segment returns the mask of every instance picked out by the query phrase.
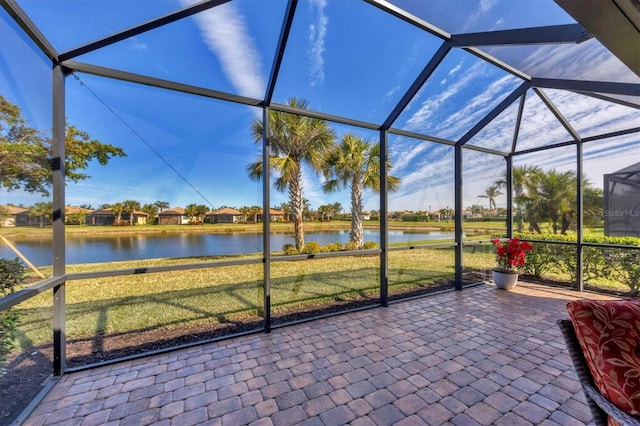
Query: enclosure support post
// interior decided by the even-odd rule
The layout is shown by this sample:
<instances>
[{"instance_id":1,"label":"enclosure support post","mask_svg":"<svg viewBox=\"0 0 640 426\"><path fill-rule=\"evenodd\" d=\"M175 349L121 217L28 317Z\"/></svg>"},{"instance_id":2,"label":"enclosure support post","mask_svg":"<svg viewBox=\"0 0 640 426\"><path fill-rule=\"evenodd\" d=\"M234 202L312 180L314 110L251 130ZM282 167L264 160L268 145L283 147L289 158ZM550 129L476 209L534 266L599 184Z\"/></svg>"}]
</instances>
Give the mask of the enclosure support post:
<instances>
[{"instance_id":1,"label":"enclosure support post","mask_svg":"<svg viewBox=\"0 0 640 426\"><path fill-rule=\"evenodd\" d=\"M578 141L576 145L577 168L576 173L576 181L577 185L576 192L576 244L576 284L577 290L582 292L584 290L583 267L583 213L583 149L582 142Z\"/></svg>"},{"instance_id":2,"label":"enclosure support post","mask_svg":"<svg viewBox=\"0 0 640 426\"><path fill-rule=\"evenodd\" d=\"M380 303L384 306L388 306L388 215L388 205L387 184L388 172L387 167L388 157L388 134L386 130L382 129L380 131L380 214L380 245L381 249L380 256Z\"/></svg>"},{"instance_id":3,"label":"enclosure support post","mask_svg":"<svg viewBox=\"0 0 640 426\"><path fill-rule=\"evenodd\" d=\"M52 89L52 108L53 112L52 123L52 191L53 197L52 201L53 209L52 221L53 243L53 273L55 277L64 276L66 272L65 223L65 140L66 136L65 103L65 77L62 66L58 65L53 68ZM53 348L54 352L53 367L54 376L59 376L63 374L66 368L66 316L65 283L53 287Z\"/></svg>"},{"instance_id":4,"label":"enclosure support post","mask_svg":"<svg viewBox=\"0 0 640 426\"><path fill-rule=\"evenodd\" d=\"M509 238L513 237L513 158L511 154L505 158L506 160L506 172L507 210L507 221L506 225L507 235Z\"/></svg>"},{"instance_id":5,"label":"enclosure support post","mask_svg":"<svg viewBox=\"0 0 640 426\"><path fill-rule=\"evenodd\" d=\"M270 213L270 159L269 122L269 107L263 107L263 156L262 160L263 164L263 238L263 272L264 294L264 313L264 332L271 333L271 314L270 291L270 267L271 263L270 232L270 224L271 220Z\"/></svg>"},{"instance_id":6,"label":"enclosure support post","mask_svg":"<svg viewBox=\"0 0 640 426\"><path fill-rule=\"evenodd\" d=\"M455 223L454 227L455 241L455 290L462 290L463 251L463 241L462 218L463 209L462 176L462 145L456 145L455 148L454 168L455 190L455 198L454 207L455 211L454 218Z\"/></svg>"}]
</instances>

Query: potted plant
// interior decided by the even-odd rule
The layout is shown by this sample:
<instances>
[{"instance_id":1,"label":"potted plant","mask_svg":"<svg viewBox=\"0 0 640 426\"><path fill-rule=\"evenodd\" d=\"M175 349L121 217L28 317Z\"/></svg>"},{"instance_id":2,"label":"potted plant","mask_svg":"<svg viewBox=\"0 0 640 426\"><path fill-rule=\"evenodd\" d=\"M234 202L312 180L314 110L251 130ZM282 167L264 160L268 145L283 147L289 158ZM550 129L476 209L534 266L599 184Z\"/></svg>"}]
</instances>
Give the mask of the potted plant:
<instances>
[{"instance_id":1,"label":"potted plant","mask_svg":"<svg viewBox=\"0 0 640 426\"><path fill-rule=\"evenodd\" d=\"M526 261L526 256L528 252L533 250L533 245L528 242L519 240L518 238L511 238L504 241L497 239L491 240L496 249L496 257L498 266L492 270L492 278L497 288L509 290L513 288L517 282L519 273L517 268L525 265Z\"/></svg>"}]
</instances>

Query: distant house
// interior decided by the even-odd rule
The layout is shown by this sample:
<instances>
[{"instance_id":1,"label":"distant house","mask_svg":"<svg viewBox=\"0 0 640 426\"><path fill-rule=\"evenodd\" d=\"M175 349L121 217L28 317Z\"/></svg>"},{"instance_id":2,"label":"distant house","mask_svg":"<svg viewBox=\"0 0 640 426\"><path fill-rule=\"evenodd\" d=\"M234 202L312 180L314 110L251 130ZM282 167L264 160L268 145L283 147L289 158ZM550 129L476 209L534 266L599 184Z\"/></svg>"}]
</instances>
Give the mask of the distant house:
<instances>
[{"instance_id":1,"label":"distant house","mask_svg":"<svg viewBox=\"0 0 640 426\"><path fill-rule=\"evenodd\" d=\"M189 219L185 213L185 209L180 207L175 207L170 209L164 210L158 214L158 225L180 225L189 223Z\"/></svg>"},{"instance_id":2,"label":"distant house","mask_svg":"<svg viewBox=\"0 0 640 426\"><path fill-rule=\"evenodd\" d=\"M28 209L22 207L12 206L0 206L0 227L28 226L29 217L28 216Z\"/></svg>"},{"instance_id":3,"label":"distant house","mask_svg":"<svg viewBox=\"0 0 640 426\"><path fill-rule=\"evenodd\" d=\"M22 226L43 227L52 225L52 218L49 216L33 216L28 209L23 210L15 215L16 219L16 226Z\"/></svg>"},{"instance_id":4,"label":"distant house","mask_svg":"<svg viewBox=\"0 0 640 426\"><path fill-rule=\"evenodd\" d=\"M242 221L243 215L240 211L232 208L224 208L208 212L205 216L205 222L212 223L237 223Z\"/></svg>"},{"instance_id":5,"label":"distant house","mask_svg":"<svg viewBox=\"0 0 640 426\"><path fill-rule=\"evenodd\" d=\"M65 206L65 224L72 225L79 225L86 224L86 215L90 213L94 210L79 207L75 206Z\"/></svg>"},{"instance_id":6,"label":"distant house","mask_svg":"<svg viewBox=\"0 0 640 426\"><path fill-rule=\"evenodd\" d=\"M87 225L94 226L104 226L115 225L116 218L111 208L97 210L87 214L86 218L87 222ZM135 210L133 213L133 225L141 225L146 224L148 214L144 212ZM121 224L125 225L130 222L130 213L122 213L121 218Z\"/></svg>"},{"instance_id":7,"label":"distant house","mask_svg":"<svg viewBox=\"0 0 640 426\"><path fill-rule=\"evenodd\" d=\"M271 220L271 222L281 222L285 220L285 214L283 210L270 209L269 212ZM257 215L257 221L259 222L263 222L263 210L261 210Z\"/></svg>"}]
</instances>

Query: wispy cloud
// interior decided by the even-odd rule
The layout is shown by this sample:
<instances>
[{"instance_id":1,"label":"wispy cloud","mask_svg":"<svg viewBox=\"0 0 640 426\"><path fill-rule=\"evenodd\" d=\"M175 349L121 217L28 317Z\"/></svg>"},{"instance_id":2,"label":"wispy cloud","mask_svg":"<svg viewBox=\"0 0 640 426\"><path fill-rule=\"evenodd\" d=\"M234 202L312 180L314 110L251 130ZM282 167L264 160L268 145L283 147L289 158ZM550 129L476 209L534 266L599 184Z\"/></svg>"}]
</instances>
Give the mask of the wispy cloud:
<instances>
[{"instance_id":1,"label":"wispy cloud","mask_svg":"<svg viewBox=\"0 0 640 426\"><path fill-rule=\"evenodd\" d=\"M220 61L224 73L241 95L257 98L263 98L266 85L262 69L262 65L260 57L243 16L233 3L229 2L200 13L194 16L204 42L211 51L216 54ZM184 6L195 3L195 0L180 0Z\"/></svg>"},{"instance_id":2,"label":"wispy cloud","mask_svg":"<svg viewBox=\"0 0 640 426\"><path fill-rule=\"evenodd\" d=\"M486 20L489 12L494 5L496 4L496 0L480 0L477 6L475 13L470 15L464 23L462 30L463 32L474 31L478 31L479 22Z\"/></svg>"},{"instance_id":3,"label":"wispy cloud","mask_svg":"<svg viewBox=\"0 0 640 426\"><path fill-rule=\"evenodd\" d=\"M146 51L148 50L148 46L147 44L140 41L137 37L134 37L130 39L131 44L131 48L132 50L141 51Z\"/></svg>"},{"instance_id":4,"label":"wispy cloud","mask_svg":"<svg viewBox=\"0 0 640 426\"><path fill-rule=\"evenodd\" d=\"M463 128L465 132L492 110L493 108L504 96L515 88L519 80L510 75L507 75L488 85L485 90L473 98L466 105L455 112L449 115L447 119L438 124L437 129L441 132L447 129L456 129L458 133L449 133L453 135L458 134Z\"/></svg>"},{"instance_id":5,"label":"wispy cloud","mask_svg":"<svg viewBox=\"0 0 640 426\"><path fill-rule=\"evenodd\" d=\"M520 46L488 47L482 49L533 76L570 79L638 83L640 82L640 78L631 71L618 59L594 38L579 44L560 44L537 46Z\"/></svg>"},{"instance_id":6,"label":"wispy cloud","mask_svg":"<svg viewBox=\"0 0 640 426\"><path fill-rule=\"evenodd\" d=\"M483 65L477 62L460 78L447 86L441 86L440 92L434 96L424 101L418 111L413 114L407 121L406 128L413 131L421 131L425 132L430 130L432 116L438 113L441 106L449 99L457 95L469 85L477 78L478 67Z\"/></svg>"},{"instance_id":7,"label":"wispy cloud","mask_svg":"<svg viewBox=\"0 0 640 426\"><path fill-rule=\"evenodd\" d=\"M316 11L317 20L309 26L309 48L308 52L310 63L309 74L310 72L310 82L312 86L318 85L324 83L324 67L325 39L328 22L328 18L324 13L324 9L327 4L326 0L310 0L310 7Z\"/></svg>"}]
</instances>

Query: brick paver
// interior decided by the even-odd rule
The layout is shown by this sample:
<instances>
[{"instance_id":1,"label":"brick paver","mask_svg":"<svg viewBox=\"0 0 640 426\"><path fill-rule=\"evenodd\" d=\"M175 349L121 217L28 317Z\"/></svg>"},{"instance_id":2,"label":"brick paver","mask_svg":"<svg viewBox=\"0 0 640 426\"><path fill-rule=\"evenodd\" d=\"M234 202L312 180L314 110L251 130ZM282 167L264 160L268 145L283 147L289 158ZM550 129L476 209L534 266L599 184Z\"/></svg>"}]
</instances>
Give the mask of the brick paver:
<instances>
[{"instance_id":1,"label":"brick paver","mask_svg":"<svg viewBox=\"0 0 640 426\"><path fill-rule=\"evenodd\" d=\"M513 291L502 291L486 284L390 305L273 330L270 334L255 334L74 373L63 377L31 414L25 425L80 424L145 424L168 425L210 424L295 425L481 425L521 425L588 424L591 418L555 320L566 315L566 301L582 297L607 298L521 282Z\"/></svg>"}]
</instances>

